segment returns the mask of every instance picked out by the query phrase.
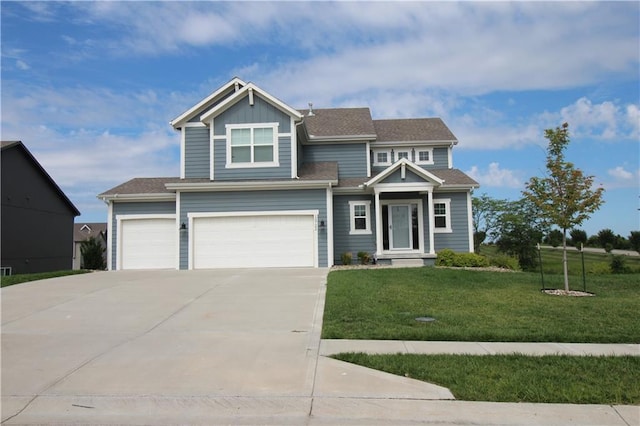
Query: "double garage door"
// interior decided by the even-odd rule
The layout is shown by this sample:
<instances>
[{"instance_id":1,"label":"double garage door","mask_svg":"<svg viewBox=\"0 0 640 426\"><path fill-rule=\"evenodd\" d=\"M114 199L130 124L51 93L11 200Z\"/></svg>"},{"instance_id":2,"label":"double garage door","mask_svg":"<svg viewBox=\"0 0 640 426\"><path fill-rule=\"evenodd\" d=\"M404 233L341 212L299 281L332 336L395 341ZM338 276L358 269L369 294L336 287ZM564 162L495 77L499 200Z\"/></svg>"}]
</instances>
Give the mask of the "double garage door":
<instances>
[{"instance_id":1,"label":"double garage door","mask_svg":"<svg viewBox=\"0 0 640 426\"><path fill-rule=\"evenodd\" d=\"M189 234L191 255L189 265L193 269L262 267L312 267L317 266L315 219L312 214L261 214L255 215L212 216L196 216L192 218ZM177 226L174 218L146 218L131 220L122 220L120 228L120 269L158 269L177 268Z\"/></svg>"},{"instance_id":2,"label":"double garage door","mask_svg":"<svg viewBox=\"0 0 640 426\"><path fill-rule=\"evenodd\" d=\"M220 268L265 267L311 267L316 266L315 220L313 215L288 215L267 214L263 215L255 215L200 217L194 217L192 221L192 268L197 269Z\"/></svg>"}]
</instances>

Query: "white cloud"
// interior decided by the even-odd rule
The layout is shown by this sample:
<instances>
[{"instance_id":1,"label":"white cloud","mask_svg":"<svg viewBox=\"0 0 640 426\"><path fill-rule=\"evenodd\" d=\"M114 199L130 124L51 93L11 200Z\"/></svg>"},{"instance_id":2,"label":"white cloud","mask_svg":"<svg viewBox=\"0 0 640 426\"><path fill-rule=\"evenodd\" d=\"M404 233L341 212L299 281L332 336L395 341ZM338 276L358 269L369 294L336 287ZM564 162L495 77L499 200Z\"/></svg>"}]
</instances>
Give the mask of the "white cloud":
<instances>
[{"instance_id":1,"label":"white cloud","mask_svg":"<svg viewBox=\"0 0 640 426\"><path fill-rule=\"evenodd\" d=\"M608 170L608 174L617 179L620 180L626 181L631 180L635 177L633 173L628 171L622 166L618 166L616 167Z\"/></svg>"},{"instance_id":2,"label":"white cloud","mask_svg":"<svg viewBox=\"0 0 640 426\"><path fill-rule=\"evenodd\" d=\"M21 60L17 60L16 63L16 67L20 70L24 71L30 69L30 66L25 62Z\"/></svg>"},{"instance_id":3,"label":"white cloud","mask_svg":"<svg viewBox=\"0 0 640 426\"><path fill-rule=\"evenodd\" d=\"M521 188L524 185L518 176L518 172L507 169L501 169L499 163L493 162L489 164L488 169L483 170L476 166L472 166L471 169L465 172L471 177L477 181L483 186L494 187Z\"/></svg>"}]
</instances>

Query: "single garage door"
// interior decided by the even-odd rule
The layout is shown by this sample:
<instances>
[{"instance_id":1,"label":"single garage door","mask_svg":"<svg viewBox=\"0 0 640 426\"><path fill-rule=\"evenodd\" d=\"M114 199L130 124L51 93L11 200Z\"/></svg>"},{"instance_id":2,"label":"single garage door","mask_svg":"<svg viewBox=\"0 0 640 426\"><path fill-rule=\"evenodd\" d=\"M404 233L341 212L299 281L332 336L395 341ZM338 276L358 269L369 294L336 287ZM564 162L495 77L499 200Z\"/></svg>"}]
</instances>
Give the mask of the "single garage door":
<instances>
[{"instance_id":1,"label":"single garage door","mask_svg":"<svg viewBox=\"0 0 640 426\"><path fill-rule=\"evenodd\" d=\"M316 253L315 222L313 215L287 215L269 214L252 216L200 217L193 219L193 269L212 268L275 267L316 267Z\"/></svg>"},{"instance_id":2,"label":"single garage door","mask_svg":"<svg viewBox=\"0 0 640 426\"><path fill-rule=\"evenodd\" d=\"M130 219L121 221L120 232L121 261L119 269L159 269L176 268L176 224L175 219L161 218L153 218L151 219Z\"/></svg>"}]
</instances>

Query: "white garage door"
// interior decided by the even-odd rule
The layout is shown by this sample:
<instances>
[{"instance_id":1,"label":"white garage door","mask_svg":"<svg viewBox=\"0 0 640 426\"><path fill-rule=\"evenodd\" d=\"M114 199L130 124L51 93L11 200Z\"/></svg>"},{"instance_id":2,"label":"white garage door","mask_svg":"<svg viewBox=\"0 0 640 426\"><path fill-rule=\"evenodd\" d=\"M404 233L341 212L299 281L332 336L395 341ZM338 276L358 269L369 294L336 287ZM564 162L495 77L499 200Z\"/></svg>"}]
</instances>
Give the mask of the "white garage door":
<instances>
[{"instance_id":1,"label":"white garage door","mask_svg":"<svg viewBox=\"0 0 640 426\"><path fill-rule=\"evenodd\" d=\"M157 269L176 268L176 224L175 219L159 218L151 219L136 219L122 220L120 230L120 249L121 269Z\"/></svg>"},{"instance_id":2,"label":"white garage door","mask_svg":"<svg viewBox=\"0 0 640 426\"><path fill-rule=\"evenodd\" d=\"M193 269L208 268L276 267L316 267L315 226L314 215L275 215L210 217L193 218Z\"/></svg>"}]
</instances>

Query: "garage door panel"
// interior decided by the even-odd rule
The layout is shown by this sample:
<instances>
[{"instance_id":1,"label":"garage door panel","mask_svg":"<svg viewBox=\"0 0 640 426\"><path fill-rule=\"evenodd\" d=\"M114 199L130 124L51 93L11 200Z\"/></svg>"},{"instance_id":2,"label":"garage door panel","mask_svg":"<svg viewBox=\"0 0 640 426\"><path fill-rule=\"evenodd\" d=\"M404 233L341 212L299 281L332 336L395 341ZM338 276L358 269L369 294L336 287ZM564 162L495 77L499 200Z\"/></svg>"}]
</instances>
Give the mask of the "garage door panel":
<instances>
[{"instance_id":1,"label":"garage door panel","mask_svg":"<svg viewBox=\"0 0 640 426\"><path fill-rule=\"evenodd\" d=\"M313 215L277 215L211 217L195 218L193 222L193 268L248 267L272 267L315 266L315 221Z\"/></svg>"},{"instance_id":2,"label":"garage door panel","mask_svg":"<svg viewBox=\"0 0 640 426\"><path fill-rule=\"evenodd\" d=\"M175 219L156 219L128 219L121 222L120 238L121 252L120 256L121 262L121 269L163 269L176 267L176 242Z\"/></svg>"}]
</instances>

